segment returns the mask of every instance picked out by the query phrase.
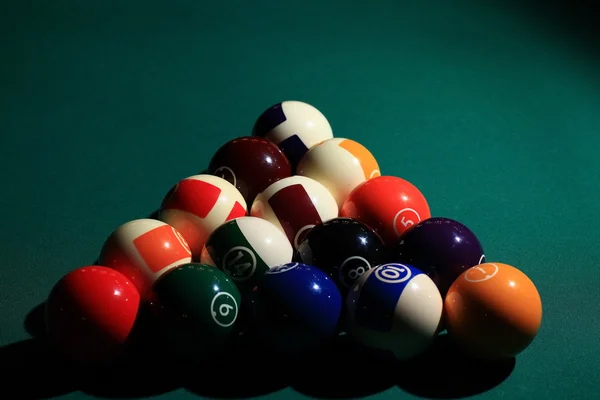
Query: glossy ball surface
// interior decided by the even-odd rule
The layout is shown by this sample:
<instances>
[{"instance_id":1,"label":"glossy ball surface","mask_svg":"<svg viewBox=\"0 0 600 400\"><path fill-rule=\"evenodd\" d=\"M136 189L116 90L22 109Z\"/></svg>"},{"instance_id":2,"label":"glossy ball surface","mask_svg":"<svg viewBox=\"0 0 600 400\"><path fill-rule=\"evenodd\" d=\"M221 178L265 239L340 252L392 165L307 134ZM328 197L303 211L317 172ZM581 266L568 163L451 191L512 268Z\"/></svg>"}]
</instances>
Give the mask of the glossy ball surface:
<instances>
[{"instance_id":1,"label":"glossy ball surface","mask_svg":"<svg viewBox=\"0 0 600 400\"><path fill-rule=\"evenodd\" d=\"M348 333L352 339L372 350L378 356L392 355L399 360L408 360L420 354L430 347L438 329L442 317L443 303L440 293L430 278L419 270L409 265L390 263L373 268L360 277L348 295L346 302L348 317Z\"/></svg>"},{"instance_id":2,"label":"glossy ball surface","mask_svg":"<svg viewBox=\"0 0 600 400\"><path fill-rule=\"evenodd\" d=\"M201 254L201 263L215 266L226 273L236 284L242 293L253 288L266 271L273 267L291 262L293 254L293 249L285 234L277 227L266 220L250 216L246 216L229 221L217 228L210 236Z\"/></svg>"},{"instance_id":3,"label":"glossy ball surface","mask_svg":"<svg viewBox=\"0 0 600 400\"><path fill-rule=\"evenodd\" d=\"M306 152L318 143L333 137L332 129L327 119L318 109L311 105L300 101L284 101L268 108L259 116L254 125L252 135L262 137L276 144L283 152L291 163L294 169Z\"/></svg>"},{"instance_id":4,"label":"glossy ball surface","mask_svg":"<svg viewBox=\"0 0 600 400\"><path fill-rule=\"evenodd\" d=\"M398 244L392 253L392 260L396 262L407 263L420 269L424 272L435 282L443 296L456 278L466 270L485 261L484 251L480 242L473 232L462 223L448 218L434 217L421 222L402 235Z\"/></svg>"},{"instance_id":5,"label":"glossy ball surface","mask_svg":"<svg viewBox=\"0 0 600 400\"><path fill-rule=\"evenodd\" d=\"M325 273L314 267L298 263L289 263L268 270L249 298L251 319L254 327L255 333L270 349L292 356L314 349L325 341L335 336L338 322L342 311L343 299L335 284Z\"/></svg>"},{"instance_id":6,"label":"glossy ball surface","mask_svg":"<svg viewBox=\"0 0 600 400\"><path fill-rule=\"evenodd\" d=\"M431 217L429 206L423 194L411 183L403 179L391 176L379 176L371 179L361 184L352 191L344 203L340 212L340 216L354 218L366 224L378 233L382 238L387 246L394 246L401 235L411 227L421 221Z\"/></svg>"},{"instance_id":7,"label":"glossy ball surface","mask_svg":"<svg viewBox=\"0 0 600 400\"><path fill-rule=\"evenodd\" d=\"M206 174L187 177L171 188L163 200L159 214L159 219L176 228L184 238L190 247L193 259L197 261L209 235L219 226L225 222L247 214L247 205L241 193L229 182L222 178Z\"/></svg>"},{"instance_id":8,"label":"glossy ball surface","mask_svg":"<svg viewBox=\"0 0 600 400\"><path fill-rule=\"evenodd\" d=\"M155 284L153 289L154 299L152 309L157 321L157 325L164 338L164 342L175 357L186 359L196 359L205 357L218 352L224 350L229 343L231 333L238 319L241 296L236 286L226 274L215 267L196 263L189 263L177 267L164 274Z\"/></svg>"},{"instance_id":9,"label":"glossy ball surface","mask_svg":"<svg viewBox=\"0 0 600 400\"><path fill-rule=\"evenodd\" d=\"M450 287L444 302L445 318L450 337L472 356L485 359L503 359L516 356L529 346L537 335L542 321L542 302L536 286L526 274L514 267L503 263L485 263L466 270Z\"/></svg>"},{"instance_id":10,"label":"glossy ball surface","mask_svg":"<svg viewBox=\"0 0 600 400\"><path fill-rule=\"evenodd\" d=\"M86 266L71 271L59 280L49 294L45 308L46 327L49 339L67 357L77 361L89 363L102 363L111 361L119 356L125 348L137 317L140 304L140 296L134 285L121 273L113 269L102 266Z\"/></svg>"},{"instance_id":11,"label":"glossy ball surface","mask_svg":"<svg viewBox=\"0 0 600 400\"><path fill-rule=\"evenodd\" d=\"M286 235L295 249L302 241L305 236L314 226L330 219L338 217L338 207L333 195L321 184L314 180L303 176L294 176L277 181L271 185L257 196L250 210L251 215L268 221L281 229Z\"/></svg>"},{"instance_id":12,"label":"glossy ball surface","mask_svg":"<svg viewBox=\"0 0 600 400\"><path fill-rule=\"evenodd\" d=\"M320 224L311 229L298 248L297 255L299 262L317 267L329 275L338 286L341 293L344 297L357 279L368 270L387 261L387 252L380 237L371 229L361 222L348 218L335 218Z\"/></svg>"},{"instance_id":13,"label":"glossy ball surface","mask_svg":"<svg viewBox=\"0 0 600 400\"><path fill-rule=\"evenodd\" d=\"M209 173L221 177L235 186L243 196L247 204L252 204L256 195L278 180L291 176L292 171L290 162L277 145L263 138L257 137L240 137L227 142L217 150L210 161L208 169Z\"/></svg>"},{"instance_id":14,"label":"glossy ball surface","mask_svg":"<svg viewBox=\"0 0 600 400\"><path fill-rule=\"evenodd\" d=\"M381 175L378 164L371 152L358 142L343 138L333 138L318 144L311 148L304 156L298 165L296 173L313 179L324 185L334 196L340 209L352 190L365 181Z\"/></svg>"},{"instance_id":15,"label":"glossy ball surface","mask_svg":"<svg viewBox=\"0 0 600 400\"><path fill-rule=\"evenodd\" d=\"M116 270L124 274L136 287L143 299L148 290L160 275L172 268L183 263L191 262L191 250L184 238L175 228L161 221L150 219L138 219L127 222L116 229L106 240L101 250L98 261L99 264Z\"/></svg>"}]
</instances>

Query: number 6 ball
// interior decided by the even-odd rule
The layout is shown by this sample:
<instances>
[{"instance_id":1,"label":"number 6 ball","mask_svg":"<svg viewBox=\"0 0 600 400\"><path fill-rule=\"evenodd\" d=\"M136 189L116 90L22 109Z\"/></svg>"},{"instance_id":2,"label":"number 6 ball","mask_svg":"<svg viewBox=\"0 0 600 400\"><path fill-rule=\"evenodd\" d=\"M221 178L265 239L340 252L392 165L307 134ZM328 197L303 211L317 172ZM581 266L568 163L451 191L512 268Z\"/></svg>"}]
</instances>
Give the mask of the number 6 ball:
<instances>
[{"instance_id":1,"label":"number 6 ball","mask_svg":"<svg viewBox=\"0 0 600 400\"><path fill-rule=\"evenodd\" d=\"M160 334L164 335L165 343L177 358L181 357L186 360L206 357L221 352L226 349L229 343L230 335L238 319L241 296L236 286L225 273L212 266L195 263L186 263L168 271L159 278L153 287L154 301L150 306L155 315Z\"/></svg>"}]
</instances>

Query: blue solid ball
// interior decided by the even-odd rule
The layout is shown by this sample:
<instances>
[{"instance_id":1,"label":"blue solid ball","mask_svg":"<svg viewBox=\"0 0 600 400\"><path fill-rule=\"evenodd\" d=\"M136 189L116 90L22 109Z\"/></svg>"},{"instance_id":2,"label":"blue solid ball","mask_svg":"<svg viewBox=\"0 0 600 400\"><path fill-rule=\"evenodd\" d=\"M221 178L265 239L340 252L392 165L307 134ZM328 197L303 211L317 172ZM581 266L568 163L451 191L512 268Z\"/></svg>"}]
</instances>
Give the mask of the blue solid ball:
<instances>
[{"instance_id":1,"label":"blue solid ball","mask_svg":"<svg viewBox=\"0 0 600 400\"><path fill-rule=\"evenodd\" d=\"M294 262L285 264L268 270L255 288L248 299L255 332L258 337L271 349L289 355L296 355L314 349L337 334L337 329L343 306L343 299L334 281L326 274L318 268L304 264Z\"/></svg>"}]
</instances>

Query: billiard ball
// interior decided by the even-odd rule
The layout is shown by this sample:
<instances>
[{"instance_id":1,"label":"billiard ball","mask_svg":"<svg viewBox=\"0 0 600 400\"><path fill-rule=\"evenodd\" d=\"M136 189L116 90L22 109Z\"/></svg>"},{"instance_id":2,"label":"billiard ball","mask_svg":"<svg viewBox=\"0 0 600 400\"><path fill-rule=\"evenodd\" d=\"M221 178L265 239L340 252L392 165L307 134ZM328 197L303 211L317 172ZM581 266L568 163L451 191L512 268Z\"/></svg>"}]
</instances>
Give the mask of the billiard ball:
<instances>
[{"instance_id":1,"label":"billiard ball","mask_svg":"<svg viewBox=\"0 0 600 400\"><path fill-rule=\"evenodd\" d=\"M138 219L127 222L116 229L105 241L98 259L99 264L116 270L124 274L135 286L144 300L147 291L158 277L168 270L180 264L191 262L191 251L186 241L176 229L164 222L152 219Z\"/></svg>"},{"instance_id":2,"label":"billiard ball","mask_svg":"<svg viewBox=\"0 0 600 400\"><path fill-rule=\"evenodd\" d=\"M541 326L542 318L542 302L536 286L526 274L515 267L503 263L490 262L469 268L461 274L451 286L444 301L445 318L449 335L468 355L478 358L491 360L504 359L514 357L526 349L534 340Z\"/></svg>"},{"instance_id":3,"label":"billiard ball","mask_svg":"<svg viewBox=\"0 0 600 400\"><path fill-rule=\"evenodd\" d=\"M250 215L267 220L284 231L291 243L296 249L311 228L320 223L338 217L338 206L333 196L323 185L312 179L301 176L292 176L273 183L257 196L251 207Z\"/></svg>"},{"instance_id":4,"label":"billiard ball","mask_svg":"<svg viewBox=\"0 0 600 400\"><path fill-rule=\"evenodd\" d=\"M170 270L159 278L153 286L153 301L151 309L162 344L166 346L163 350L174 358L189 361L203 360L227 349L231 342L233 330L238 319L241 296L236 286L226 274L215 267L198 263L187 263Z\"/></svg>"},{"instance_id":5,"label":"billiard ball","mask_svg":"<svg viewBox=\"0 0 600 400\"><path fill-rule=\"evenodd\" d=\"M61 354L74 361L93 364L110 362L122 355L128 345L128 341L138 314L140 302L140 296L133 283L118 271L104 266L91 265L78 268L68 273L57 282L50 292L45 305L45 319L48 338Z\"/></svg>"},{"instance_id":6,"label":"billiard ball","mask_svg":"<svg viewBox=\"0 0 600 400\"><path fill-rule=\"evenodd\" d=\"M248 297L250 313L254 334L267 349L284 355L293 357L315 349L326 341L335 337L339 319L342 311L343 299L335 283L323 272L315 267L293 262L269 269Z\"/></svg>"},{"instance_id":7,"label":"billiard ball","mask_svg":"<svg viewBox=\"0 0 600 400\"><path fill-rule=\"evenodd\" d=\"M296 173L313 179L323 184L334 196L340 209L350 192L360 184L367 180L381 175L378 164L371 152L358 142L343 138L333 138L316 145L305 154L298 165Z\"/></svg>"},{"instance_id":8,"label":"billiard ball","mask_svg":"<svg viewBox=\"0 0 600 400\"><path fill-rule=\"evenodd\" d=\"M204 264L216 266L227 274L236 284L242 293L253 288L260 277L270 268L291 262L293 254L293 249L285 234L277 227L266 220L250 216L246 216L229 221L217 228L210 236L202 252L200 262Z\"/></svg>"},{"instance_id":9,"label":"billiard ball","mask_svg":"<svg viewBox=\"0 0 600 400\"><path fill-rule=\"evenodd\" d=\"M370 269L358 279L346 298L347 322L347 334L355 341L366 348L373 355L378 358L394 358L401 361L412 359L429 348L437 334L442 315L443 307L442 297L432 280L418 269L411 266L395 263L388 263Z\"/></svg>"},{"instance_id":10,"label":"billiard ball","mask_svg":"<svg viewBox=\"0 0 600 400\"><path fill-rule=\"evenodd\" d=\"M258 193L262 191L271 184L281 179L293 175L290 162L277 145L263 138L257 137L240 137L229 141L219 148L210 161L208 169L209 173L221 177L234 185L241 193L247 204L251 204Z\"/></svg>"},{"instance_id":11,"label":"billiard ball","mask_svg":"<svg viewBox=\"0 0 600 400\"><path fill-rule=\"evenodd\" d=\"M422 270L435 282L443 296L457 277L467 269L486 261L481 243L472 231L460 222L445 217L434 217L420 222L401 236L397 245L390 256L393 261L410 264Z\"/></svg>"},{"instance_id":12,"label":"billiard ball","mask_svg":"<svg viewBox=\"0 0 600 400\"><path fill-rule=\"evenodd\" d=\"M391 247L395 245L402 234L412 226L423 220L431 217L429 206L423 194L411 183L401 178L390 176L375 177L360 184L349 194L340 211L340 216L357 219L370 227L382 237L386 246Z\"/></svg>"},{"instance_id":13,"label":"billiard ball","mask_svg":"<svg viewBox=\"0 0 600 400\"><path fill-rule=\"evenodd\" d=\"M247 205L241 193L229 182L222 178L207 174L200 174L183 179L170 189L163 200L159 213L159 219L176 228L187 242L192 252L193 260L197 261L208 236L219 226L225 222L247 214Z\"/></svg>"},{"instance_id":14,"label":"billiard ball","mask_svg":"<svg viewBox=\"0 0 600 400\"><path fill-rule=\"evenodd\" d=\"M317 225L311 229L299 246L297 250L298 261L318 268L327 273L338 286L342 296L346 296L348 290L360 276L370 269L387 261L387 252L380 237L374 231L364 224L356 220L341 217L332 219Z\"/></svg>"},{"instance_id":15,"label":"billiard ball","mask_svg":"<svg viewBox=\"0 0 600 400\"><path fill-rule=\"evenodd\" d=\"M300 101L284 101L268 108L259 116L254 125L252 132L253 136L263 137L278 145L290 161L294 169L305 153L316 144L333 137L332 129L327 119L318 109L311 105Z\"/></svg>"}]
</instances>

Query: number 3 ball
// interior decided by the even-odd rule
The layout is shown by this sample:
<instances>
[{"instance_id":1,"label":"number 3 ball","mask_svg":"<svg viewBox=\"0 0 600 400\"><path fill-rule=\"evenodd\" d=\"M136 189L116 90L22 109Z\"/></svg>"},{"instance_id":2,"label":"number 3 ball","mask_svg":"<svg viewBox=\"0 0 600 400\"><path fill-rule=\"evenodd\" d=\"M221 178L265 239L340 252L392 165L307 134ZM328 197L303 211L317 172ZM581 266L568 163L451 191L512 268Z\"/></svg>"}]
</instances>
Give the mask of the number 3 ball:
<instances>
[{"instance_id":1,"label":"number 3 ball","mask_svg":"<svg viewBox=\"0 0 600 400\"><path fill-rule=\"evenodd\" d=\"M380 237L372 230L361 222L348 218L336 218L317 225L311 229L298 248L297 254L301 262L319 268L328 274L336 283L344 298L348 290L360 276L370 269L387 261L386 250Z\"/></svg>"},{"instance_id":2,"label":"number 3 ball","mask_svg":"<svg viewBox=\"0 0 600 400\"><path fill-rule=\"evenodd\" d=\"M322 141L333 138L332 129L328 121L322 113L312 105L299 101L284 101L270 107L259 116L253 128L253 136L263 137L279 146L291 163L294 170L302 156L311 148Z\"/></svg>"},{"instance_id":3,"label":"number 3 ball","mask_svg":"<svg viewBox=\"0 0 600 400\"><path fill-rule=\"evenodd\" d=\"M250 215L265 219L281 229L287 236L291 244L296 248L300 244L307 233L316 225L322 222L338 217L338 206L332 194L320 183L312 179L301 176L292 176L275 182L257 196L251 208Z\"/></svg>"},{"instance_id":4,"label":"number 3 ball","mask_svg":"<svg viewBox=\"0 0 600 400\"><path fill-rule=\"evenodd\" d=\"M391 263L372 268L359 278L346 299L348 318L348 333L355 341L369 349L376 355L386 357L391 354L397 359L403 361L413 358L428 349L437 333L443 311L443 303L440 293L431 279L419 270L409 265Z\"/></svg>"},{"instance_id":5,"label":"number 3 ball","mask_svg":"<svg viewBox=\"0 0 600 400\"><path fill-rule=\"evenodd\" d=\"M210 161L208 169L211 174L221 177L234 185L241 193L247 204L251 204L258 193L262 191L271 184L283 178L291 176L291 165L287 158L275 144L263 138L255 137L239 137L228 142L219 148Z\"/></svg>"},{"instance_id":6,"label":"number 3 ball","mask_svg":"<svg viewBox=\"0 0 600 400\"><path fill-rule=\"evenodd\" d=\"M247 205L242 195L231 183L219 177L206 174L200 174L183 179L170 189L162 203L159 215L160 219L178 230L191 248L193 260L198 260L204 245L209 235L219 226L232 219L246 215L247 211Z\"/></svg>"},{"instance_id":7,"label":"number 3 ball","mask_svg":"<svg viewBox=\"0 0 600 400\"><path fill-rule=\"evenodd\" d=\"M336 285L325 273L314 267L298 263L290 263L269 269L248 298L250 302L250 318L253 322L253 331L268 347L288 356L295 356L314 349L319 345L335 336L342 309L343 302L342 297Z\"/></svg>"},{"instance_id":8,"label":"number 3 ball","mask_svg":"<svg viewBox=\"0 0 600 400\"><path fill-rule=\"evenodd\" d=\"M269 268L288 263L292 261L293 249L285 234L273 224L263 219L247 216L237 218L222 225L211 234L202 252L201 259L202 263L216 266L227 274L236 284L242 293L254 287L256 283Z\"/></svg>"},{"instance_id":9,"label":"number 3 ball","mask_svg":"<svg viewBox=\"0 0 600 400\"><path fill-rule=\"evenodd\" d=\"M542 302L536 287L529 277L515 267L501 263L484 263L464 271L450 288L445 299L444 307L446 324L450 337L472 356L485 359L501 359L514 357L527 348L536 336L540 328L542 319Z\"/></svg>"},{"instance_id":10,"label":"number 3 ball","mask_svg":"<svg viewBox=\"0 0 600 400\"><path fill-rule=\"evenodd\" d=\"M423 194L411 183L401 178L390 176L379 176L366 181L359 185L351 192L341 208L340 216L357 219L370 227L381 236L387 246L392 247L397 243L398 237L415 224L431 217L429 206Z\"/></svg>"},{"instance_id":11,"label":"number 3 ball","mask_svg":"<svg viewBox=\"0 0 600 400\"><path fill-rule=\"evenodd\" d=\"M164 337L169 350L176 358L191 359L198 359L224 350L230 342L232 331L238 319L241 296L236 286L227 275L215 267L196 263L188 263L179 266L169 271L159 278L153 288L153 302L150 307L156 319L159 331Z\"/></svg>"}]
</instances>

